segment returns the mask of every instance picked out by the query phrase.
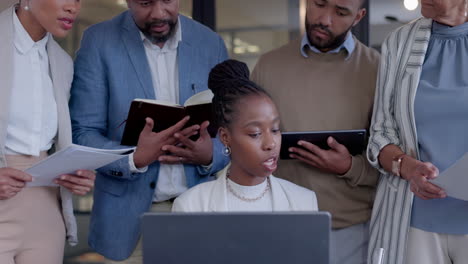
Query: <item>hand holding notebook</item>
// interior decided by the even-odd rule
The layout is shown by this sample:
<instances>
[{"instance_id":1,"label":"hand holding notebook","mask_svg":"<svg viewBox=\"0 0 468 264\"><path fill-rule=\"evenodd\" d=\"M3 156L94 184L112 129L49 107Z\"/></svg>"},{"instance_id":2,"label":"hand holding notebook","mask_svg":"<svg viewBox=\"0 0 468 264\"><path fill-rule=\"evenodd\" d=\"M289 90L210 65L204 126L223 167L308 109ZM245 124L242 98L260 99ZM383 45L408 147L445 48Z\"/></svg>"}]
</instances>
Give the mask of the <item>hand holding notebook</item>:
<instances>
[{"instance_id":1,"label":"hand holding notebook","mask_svg":"<svg viewBox=\"0 0 468 264\"><path fill-rule=\"evenodd\" d=\"M153 132L154 128L154 121L150 118L145 119L146 123L141 133L140 133L136 149L133 157L135 166L138 168L142 168L147 166L157 160L163 155L168 153L163 147L167 145L171 145L178 144L179 139L175 137L175 134L180 134L188 137L197 134L199 129L198 125L191 126L182 130L183 127L187 124L189 117L187 116L174 125L158 133Z\"/></svg>"},{"instance_id":2,"label":"hand holding notebook","mask_svg":"<svg viewBox=\"0 0 468 264\"><path fill-rule=\"evenodd\" d=\"M147 117L151 118L154 122L153 132L159 132L165 130L174 125L188 115L190 119L184 127L189 127L193 125L199 125L205 121L209 121L212 125L214 120L213 116L212 105L211 103L213 95L210 90L206 90L196 94L188 99L183 106L159 100L137 99L133 100L129 112L123 136L121 142L122 145L133 146L137 145L139 136L145 125L145 120ZM216 128L210 124L209 131L213 138L216 134Z\"/></svg>"}]
</instances>

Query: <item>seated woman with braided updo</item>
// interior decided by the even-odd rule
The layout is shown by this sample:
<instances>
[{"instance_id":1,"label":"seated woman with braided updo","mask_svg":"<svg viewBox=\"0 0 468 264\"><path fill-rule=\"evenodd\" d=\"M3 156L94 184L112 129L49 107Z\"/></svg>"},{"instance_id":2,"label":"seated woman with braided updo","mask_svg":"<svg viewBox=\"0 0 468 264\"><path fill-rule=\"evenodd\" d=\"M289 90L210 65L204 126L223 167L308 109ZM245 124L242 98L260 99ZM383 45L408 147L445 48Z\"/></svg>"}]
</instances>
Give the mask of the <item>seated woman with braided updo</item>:
<instances>
[{"instance_id":1,"label":"seated woman with braided updo","mask_svg":"<svg viewBox=\"0 0 468 264\"><path fill-rule=\"evenodd\" d=\"M233 60L227 60L213 68L209 76L208 84L214 95L213 101L214 109L219 128L219 137L225 146L224 155L230 155L231 162L225 169L218 173L217 180L198 185L178 197L174 202L173 211L182 212L193 212L262 211L317 211L317 202L315 193L292 183L275 177L271 175L276 169L281 143L280 122L278 112L275 105L266 91L249 80L249 71L245 63Z\"/></svg>"}]
</instances>

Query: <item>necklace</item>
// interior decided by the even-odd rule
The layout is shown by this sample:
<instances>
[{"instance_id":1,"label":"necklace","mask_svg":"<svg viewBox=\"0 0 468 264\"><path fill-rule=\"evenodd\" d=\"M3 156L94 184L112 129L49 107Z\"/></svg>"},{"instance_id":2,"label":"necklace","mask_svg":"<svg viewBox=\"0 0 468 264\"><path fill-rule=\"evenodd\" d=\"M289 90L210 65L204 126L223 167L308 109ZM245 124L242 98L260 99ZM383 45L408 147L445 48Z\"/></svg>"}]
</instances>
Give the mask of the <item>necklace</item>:
<instances>
[{"instance_id":1,"label":"necklace","mask_svg":"<svg viewBox=\"0 0 468 264\"><path fill-rule=\"evenodd\" d=\"M245 197L236 193L232 187L229 182L230 170L228 170L226 174L226 183L228 191L232 194L237 198L243 201L248 202L255 202L263 198L268 191L269 191L271 187L270 179L271 178L267 177L267 182L266 186L264 190L258 197L250 198Z\"/></svg>"}]
</instances>

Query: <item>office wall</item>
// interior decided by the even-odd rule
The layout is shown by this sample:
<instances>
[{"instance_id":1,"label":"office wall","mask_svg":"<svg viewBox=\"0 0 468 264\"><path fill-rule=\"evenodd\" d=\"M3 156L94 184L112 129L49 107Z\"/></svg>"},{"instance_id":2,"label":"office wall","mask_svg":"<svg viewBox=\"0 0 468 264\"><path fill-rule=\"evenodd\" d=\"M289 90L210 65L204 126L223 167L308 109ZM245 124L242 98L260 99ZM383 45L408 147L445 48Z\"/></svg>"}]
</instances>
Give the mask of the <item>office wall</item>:
<instances>
[{"instance_id":1,"label":"office wall","mask_svg":"<svg viewBox=\"0 0 468 264\"><path fill-rule=\"evenodd\" d=\"M18 0L0 0L0 11L1 11L5 9L18 2Z\"/></svg>"}]
</instances>

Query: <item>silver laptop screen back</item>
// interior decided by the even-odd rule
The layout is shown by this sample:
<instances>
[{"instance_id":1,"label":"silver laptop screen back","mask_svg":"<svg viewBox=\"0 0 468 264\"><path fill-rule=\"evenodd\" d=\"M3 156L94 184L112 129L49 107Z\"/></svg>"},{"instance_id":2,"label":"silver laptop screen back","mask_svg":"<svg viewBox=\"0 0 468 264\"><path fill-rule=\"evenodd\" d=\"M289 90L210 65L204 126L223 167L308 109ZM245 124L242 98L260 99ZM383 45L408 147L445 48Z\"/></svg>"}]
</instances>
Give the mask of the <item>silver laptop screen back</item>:
<instances>
[{"instance_id":1,"label":"silver laptop screen back","mask_svg":"<svg viewBox=\"0 0 468 264\"><path fill-rule=\"evenodd\" d=\"M206 264L263 264L299 264L306 263L329 264L330 246L330 217L328 213L317 212L313 213L238 213L180 214L148 213L143 216L142 228L143 240L143 256L144 264L179 264L183 263Z\"/></svg>"}]
</instances>

